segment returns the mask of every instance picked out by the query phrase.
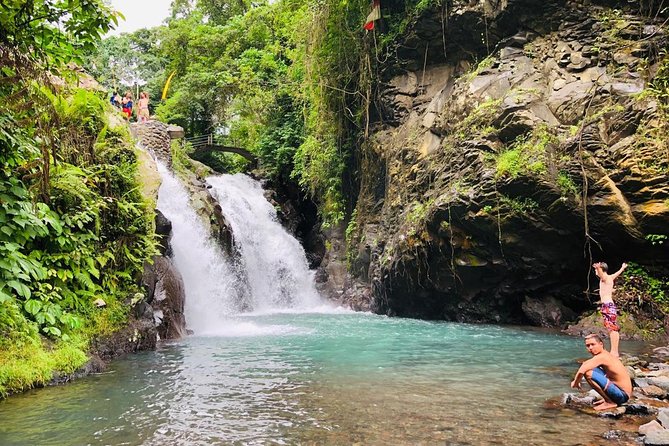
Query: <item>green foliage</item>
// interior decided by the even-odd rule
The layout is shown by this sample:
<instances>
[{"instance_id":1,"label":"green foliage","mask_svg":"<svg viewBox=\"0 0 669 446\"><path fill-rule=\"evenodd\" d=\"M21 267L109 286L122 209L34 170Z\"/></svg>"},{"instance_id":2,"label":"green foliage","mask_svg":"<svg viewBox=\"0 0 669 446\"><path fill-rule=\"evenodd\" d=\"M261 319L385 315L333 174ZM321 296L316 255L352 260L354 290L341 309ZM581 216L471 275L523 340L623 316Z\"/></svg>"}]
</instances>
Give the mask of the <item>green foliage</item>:
<instances>
[{"instance_id":1,"label":"green foliage","mask_svg":"<svg viewBox=\"0 0 669 446\"><path fill-rule=\"evenodd\" d=\"M643 267L634 263L629 263L625 274L626 278L631 276L640 279L641 283L639 287L643 294L662 307L665 312L669 309L669 278L659 278L652 275Z\"/></svg>"},{"instance_id":2,"label":"green foliage","mask_svg":"<svg viewBox=\"0 0 669 446\"><path fill-rule=\"evenodd\" d=\"M495 59L494 56L491 55L484 58L477 63L475 68L471 72L467 74L467 82L471 82L474 78L480 74L485 70L491 67Z\"/></svg>"},{"instance_id":3,"label":"green foliage","mask_svg":"<svg viewBox=\"0 0 669 446\"><path fill-rule=\"evenodd\" d=\"M304 141L304 122L301 110L294 102L294 98L285 92L278 94L268 118L267 132L260 139L257 148L263 166L272 177L278 178L282 181L288 180L293 169L293 163L297 149Z\"/></svg>"},{"instance_id":4,"label":"green foliage","mask_svg":"<svg viewBox=\"0 0 669 446\"><path fill-rule=\"evenodd\" d=\"M117 23L118 17L103 0L70 0L66 1L54 0L4 0L0 9L0 43L17 50L17 52L43 62L45 67L56 70L63 68L70 62L81 63L81 51L94 49L101 36L111 28L112 22Z\"/></svg>"},{"instance_id":5,"label":"green foliage","mask_svg":"<svg viewBox=\"0 0 669 446\"><path fill-rule=\"evenodd\" d=\"M368 0L326 0L316 5L305 0L258 2L220 0L178 1L173 2L173 16L167 26L108 39L92 54L88 65L110 86L118 79L142 78L152 85L152 92L175 71L167 99L155 108L161 120L183 126L189 136L212 133L229 133L228 143L257 153L267 173L283 181L295 180L319 203L320 214L325 225L337 223L345 217L343 179L351 163L350 155L365 136L368 112L375 87L376 64L390 55L396 37L407 30L420 14L443 5L442 0L415 0L384 4L385 33L368 33L361 28L370 9ZM199 159L218 170L240 169L240 164L226 155L208 155Z\"/></svg>"},{"instance_id":6,"label":"green foliage","mask_svg":"<svg viewBox=\"0 0 669 446\"><path fill-rule=\"evenodd\" d=\"M499 155L497 159L497 177L507 176L514 178L523 173L529 173L537 175L545 174L547 172L546 163L546 153L548 148L557 144L557 138L545 124L537 127L528 135L521 135L510 145L509 149Z\"/></svg>"},{"instance_id":7,"label":"green foliage","mask_svg":"<svg viewBox=\"0 0 669 446\"><path fill-rule=\"evenodd\" d=\"M355 209L352 214L350 218L349 222L345 230L346 252L347 264L350 268L356 255L359 238L358 233L358 221L357 209Z\"/></svg>"},{"instance_id":8,"label":"green foliage","mask_svg":"<svg viewBox=\"0 0 669 446\"><path fill-rule=\"evenodd\" d=\"M355 209L352 214L348 224L345 231L345 240L347 241L347 245L350 245L353 239L353 237L356 232L358 228L357 221L357 209Z\"/></svg>"},{"instance_id":9,"label":"green foliage","mask_svg":"<svg viewBox=\"0 0 669 446\"><path fill-rule=\"evenodd\" d=\"M102 1L63 1L37 0L28 2L9 0L0 9L0 95L4 110L0 118L0 286L0 395L46 382L56 373L70 373L85 362L89 339L110 323L98 318L107 312L93 308L94 299L102 297L110 308L118 308L127 295L139 292L137 281L145 260L155 252L151 219L140 196L136 178L136 157L127 130L109 129L107 119L111 106L94 92L70 88L67 80L76 78L66 64L81 61L82 52L91 51L116 17ZM63 84L56 90L44 70L58 73ZM127 314L127 308L112 316Z\"/></svg>"},{"instance_id":10,"label":"green foliage","mask_svg":"<svg viewBox=\"0 0 669 446\"><path fill-rule=\"evenodd\" d=\"M406 219L409 224L414 225L424 223L427 218L427 214L432 207L434 200L431 199L425 202L415 202L410 206L410 210L407 214Z\"/></svg>"},{"instance_id":11,"label":"green foliage","mask_svg":"<svg viewBox=\"0 0 669 446\"><path fill-rule=\"evenodd\" d=\"M500 204L505 206L510 209L512 213L519 215L524 215L529 213L537 209L539 205L536 201L529 197L519 198L509 197L504 195L500 195L499 200Z\"/></svg>"},{"instance_id":12,"label":"green foliage","mask_svg":"<svg viewBox=\"0 0 669 446\"><path fill-rule=\"evenodd\" d=\"M666 241L669 239L669 236L662 234L646 234L645 239L649 241L653 245L662 245Z\"/></svg>"},{"instance_id":13,"label":"green foliage","mask_svg":"<svg viewBox=\"0 0 669 446\"><path fill-rule=\"evenodd\" d=\"M315 136L308 136L295 154L295 169L292 175L297 178L300 184L308 190L312 195L320 196L321 206L321 212L324 227L336 224L344 218L343 200L341 188L341 179L345 164L340 155L335 142L331 140L320 141Z\"/></svg>"},{"instance_id":14,"label":"green foliage","mask_svg":"<svg viewBox=\"0 0 669 446\"><path fill-rule=\"evenodd\" d=\"M171 70L176 70L167 101L157 108L157 114L163 119L182 125L190 135L205 134L229 127L234 144L253 150L264 132L267 111L272 107L276 90L284 89L289 90L286 52L290 50L291 16L299 7L286 6L282 2L272 5L263 4L250 8L231 8L225 22L212 21L207 7L203 2L185 18L170 21L169 27L160 30L160 53L170 58L169 69L161 74L163 82ZM246 12L236 16L233 11Z\"/></svg>"},{"instance_id":15,"label":"green foliage","mask_svg":"<svg viewBox=\"0 0 669 446\"><path fill-rule=\"evenodd\" d=\"M136 189L134 174L134 156L126 156L126 163L114 164L94 163L78 166L60 162L52 171L50 204L35 202L26 185L14 177L6 177L0 185L0 195L5 205L0 211L0 249L3 255L0 264L0 299L16 301L23 310L23 315L46 335L57 338L83 325L79 314L90 312L93 298L134 288L134 277L142 268L143 260L154 251L150 222ZM89 125L95 118L75 120L80 126L77 130L89 134L97 128ZM89 146L71 146L90 153L93 140L104 146L104 138L96 137L82 138ZM61 122L67 122L69 109L64 108ZM132 152L133 148L126 145L125 150Z\"/></svg>"},{"instance_id":16,"label":"green foliage","mask_svg":"<svg viewBox=\"0 0 669 446\"><path fill-rule=\"evenodd\" d=\"M563 172L559 172L557 178L557 185L560 190L563 197L578 197L581 193L575 182L573 181L567 173Z\"/></svg>"},{"instance_id":17,"label":"green foliage","mask_svg":"<svg viewBox=\"0 0 669 446\"><path fill-rule=\"evenodd\" d=\"M452 145L458 140L469 138L476 134L487 134L492 133L495 129L489 124L500 114L502 99L489 99L479 104L461 121L457 123L449 138L448 144Z\"/></svg>"},{"instance_id":18,"label":"green foliage","mask_svg":"<svg viewBox=\"0 0 669 446\"><path fill-rule=\"evenodd\" d=\"M9 166L18 162L29 163L21 147L15 145L17 136L0 139L7 157L0 178L0 199L4 203L0 210L0 336L24 343L31 339L40 346L36 333L65 342L62 348L50 354L43 360L44 371L35 370L36 375L25 374L25 364L13 363L4 372L8 378L0 378L0 390L26 387L23 379L39 382L48 377L51 370L62 370L65 363L82 365L83 350L67 345L68 341L85 327L93 333L95 329L88 318L94 310L92 303L95 298L102 297L109 303L122 300L127 293L137 291L136 279L142 270L144 260L155 251L151 222L138 191L135 178L136 162L132 145L128 140L119 145L118 133L107 129L104 118L105 104L89 92L75 91L70 96L53 96L56 114L55 139L62 141L60 157L76 161L78 165L63 162L51 167L48 202L40 202L25 182L15 177Z\"/></svg>"},{"instance_id":19,"label":"green foliage","mask_svg":"<svg viewBox=\"0 0 669 446\"><path fill-rule=\"evenodd\" d=\"M643 121L637 132L637 138L638 150L650 149L650 152L656 154L644 167L661 175L666 174L669 170L669 140L666 136L669 132L669 52L663 49L658 56L657 70L648 87L641 94L639 100L643 100L656 101L658 108L657 114L659 119L654 125L648 125Z\"/></svg>"},{"instance_id":20,"label":"green foliage","mask_svg":"<svg viewBox=\"0 0 669 446\"><path fill-rule=\"evenodd\" d=\"M648 90L654 97L658 99L662 107L666 109L669 108L669 51L663 50L658 57L659 62L657 70L649 86Z\"/></svg>"},{"instance_id":21,"label":"green foliage","mask_svg":"<svg viewBox=\"0 0 669 446\"><path fill-rule=\"evenodd\" d=\"M14 343L10 345L0 345L0 399L10 392L45 384L53 378L55 374L64 375L73 373L89 359L85 353L88 343L85 337L76 336L66 341L59 341L46 350L40 342L33 338L29 338L23 342Z\"/></svg>"},{"instance_id":22,"label":"green foliage","mask_svg":"<svg viewBox=\"0 0 669 446\"><path fill-rule=\"evenodd\" d=\"M160 49L161 27L153 29L141 29L129 34L125 33L119 36L112 36L105 39L92 51L86 55L84 68L99 82L111 92L116 91L122 94L128 90L135 94L135 85L141 85L141 89L147 91L153 103L161 97L162 89L165 79L164 71L168 61Z\"/></svg>"}]
</instances>

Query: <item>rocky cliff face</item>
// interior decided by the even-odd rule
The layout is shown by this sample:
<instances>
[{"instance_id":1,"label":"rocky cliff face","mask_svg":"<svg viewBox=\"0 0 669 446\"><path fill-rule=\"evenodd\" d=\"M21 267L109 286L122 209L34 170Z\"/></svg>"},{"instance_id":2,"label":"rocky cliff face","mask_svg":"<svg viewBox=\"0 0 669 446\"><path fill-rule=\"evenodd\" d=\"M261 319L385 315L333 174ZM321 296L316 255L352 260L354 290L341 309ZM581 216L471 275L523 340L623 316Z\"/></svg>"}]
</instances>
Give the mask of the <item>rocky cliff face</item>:
<instances>
[{"instance_id":1,"label":"rocky cliff face","mask_svg":"<svg viewBox=\"0 0 669 446\"><path fill-rule=\"evenodd\" d=\"M363 174L349 252L352 271L369 286L372 306L379 312L404 316L465 321L528 323L558 326L598 299L584 292L596 288L589 264L603 259L616 269L622 261L634 261L666 276L669 268L669 249L655 241L669 235L669 155L667 105L649 90L669 47L665 19L648 11L612 9L610 4L583 4L527 0L472 5L456 2L449 8L428 11L409 29L392 65L386 68L386 83L377 105L378 116L370 142L363 150Z\"/></svg>"}]
</instances>

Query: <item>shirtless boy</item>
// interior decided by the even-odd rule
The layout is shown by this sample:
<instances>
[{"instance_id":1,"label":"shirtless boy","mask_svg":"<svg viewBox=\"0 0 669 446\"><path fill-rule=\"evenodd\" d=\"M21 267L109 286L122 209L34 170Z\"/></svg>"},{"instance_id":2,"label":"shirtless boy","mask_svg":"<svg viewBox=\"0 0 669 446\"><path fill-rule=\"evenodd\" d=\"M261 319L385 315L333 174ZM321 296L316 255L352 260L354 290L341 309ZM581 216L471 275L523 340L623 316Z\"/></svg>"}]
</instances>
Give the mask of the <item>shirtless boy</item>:
<instances>
[{"instance_id":1,"label":"shirtless boy","mask_svg":"<svg viewBox=\"0 0 669 446\"><path fill-rule=\"evenodd\" d=\"M594 333L585 337L585 347L593 357L582 364L571 383L572 388L581 388L581 378L585 377L590 386L604 399L594 404L594 408L598 411L612 409L628 401L632 391L632 383L627 371L619 359L604 349L603 342L599 336Z\"/></svg>"},{"instance_id":2,"label":"shirtless boy","mask_svg":"<svg viewBox=\"0 0 669 446\"><path fill-rule=\"evenodd\" d=\"M623 263L620 270L610 275L608 273L608 265L603 262L593 263L596 275L600 278L599 291L601 302L601 306L600 310L604 320L604 324L609 333L611 348L611 354L616 357L619 357L619 342L620 336L619 331L620 329L617 323L617 309L613 300L612 296L614 281L626 268L627 264Z\"/></svg>"}]
</instances>

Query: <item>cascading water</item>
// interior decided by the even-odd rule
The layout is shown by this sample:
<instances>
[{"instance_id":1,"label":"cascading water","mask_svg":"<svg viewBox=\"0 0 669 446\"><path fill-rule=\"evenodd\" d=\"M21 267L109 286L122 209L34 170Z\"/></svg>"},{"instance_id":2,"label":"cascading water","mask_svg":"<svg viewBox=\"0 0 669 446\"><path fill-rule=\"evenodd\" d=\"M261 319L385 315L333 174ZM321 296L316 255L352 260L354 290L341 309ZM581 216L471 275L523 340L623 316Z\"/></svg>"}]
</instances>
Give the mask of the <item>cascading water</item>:
<instances>
[{"instance_id":1,"label":"cascading water","mask_svg":"<svg viewBox=\"0 0 669 446\"><path fill-rule=\"evenodd\" d=\"M267 200L259 183L246 175L237 174L210 177L206 180L212 187L212 194L222 207L222 211L233 230L235 241L240 252L242 265L250 290L251 302L248 303L254 312L263 312L290 309L302 310L311 309L323 304L314 286L313 274L309 269L305 253L299 242L282 227L277 218L276 210Z\"/></svg>"},{"instance_id":2,"label":"cascading water","mask_svg":"<svg viewBox=\"0 0 669 446\"><path fill-rule=\"evenodd\" d=\"M304 311L313 310L324 305L314 286L313 274L309 271L305 254L299 242L283 229L277 220L276 211L264 197L259 183L242 174L217 176L208 178L213 196L218 200L233 230L236 246L241 256L236 262L229 259L209 234L207 229L189 203L189 194L179 180L161 163L157 165L163 181L159 191L158 207L172 223L172 240L173 259L184 280L186 295L185 313L188 326L198 334L240 334L270 331L277 327L251 327L249 321L242 322L233 319L243 312L266 313L281 311Z\"/></svg>"},{"instance_id":3,"label":"cascading water","mask_svg":"<svg viewBox=\"0 0 669 446\"><path fill-rule=\"evenodd\" d=\"M238 276L233 266L225 257L208 232L201 219L189 204L189 194L179 180L159 161L158 168L162 181L158 196L158 208L172 223L172 231L171 245L173 253L173 260L184 281L186 296L185 315L188 326L201 334L217 330L225 318L238 312L240 303L243 299L243 288L239 283Z\"/></svg>"}]
</instances>

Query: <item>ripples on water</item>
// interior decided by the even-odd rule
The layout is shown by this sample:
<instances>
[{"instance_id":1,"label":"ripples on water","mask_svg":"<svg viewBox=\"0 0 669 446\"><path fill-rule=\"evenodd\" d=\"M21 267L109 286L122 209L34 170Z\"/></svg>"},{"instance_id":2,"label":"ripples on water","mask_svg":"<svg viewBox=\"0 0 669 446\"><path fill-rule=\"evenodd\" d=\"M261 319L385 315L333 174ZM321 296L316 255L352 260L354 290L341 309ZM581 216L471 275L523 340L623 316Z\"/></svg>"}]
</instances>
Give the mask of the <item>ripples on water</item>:
<instances>
[{"instance_id":1,"label":"ripples on water","mask_svg":"<svg viewBox=\"0 0 669 446\"><path fill-rule=\"evenodd\" d=\"M100 444L126 445L297 444L439 444L458 445L510 444L555 445L599 444L596 436L612 428L612 422L565 410L543 409L544 400L569 390L569 381L576 367L575 358L587 356L580 339L510 328L392 319L364 314L286 314L244 316L224 322L215 336L193 337L160 347L158 351L139 354L114 362L109 372L85 378L68 385L34 391L0 402L0 445L71 445Z\"/></svg>"}]
</instances>

